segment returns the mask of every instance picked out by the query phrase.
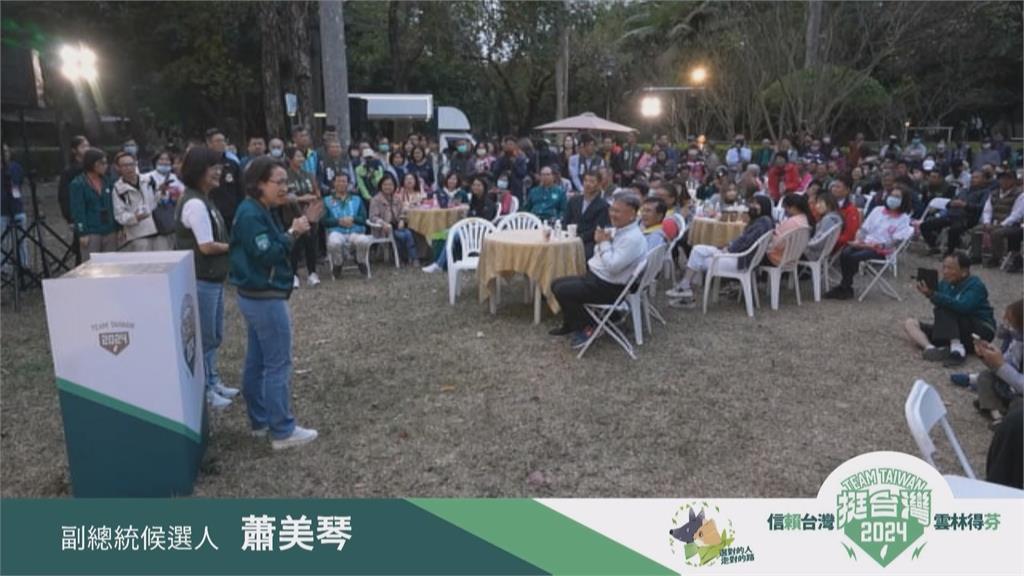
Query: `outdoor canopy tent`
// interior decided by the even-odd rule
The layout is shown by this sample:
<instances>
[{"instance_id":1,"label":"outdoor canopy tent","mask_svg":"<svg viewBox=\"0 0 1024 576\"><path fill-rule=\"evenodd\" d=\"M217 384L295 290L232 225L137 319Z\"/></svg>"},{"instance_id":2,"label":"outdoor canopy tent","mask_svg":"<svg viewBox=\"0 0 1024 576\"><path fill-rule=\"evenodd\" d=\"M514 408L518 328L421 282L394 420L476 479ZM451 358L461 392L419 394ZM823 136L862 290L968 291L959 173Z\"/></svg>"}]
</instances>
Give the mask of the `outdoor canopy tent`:
<instances>
[{"instance_id":1,"label":"outdoor canopy tent","mask_svg":"<svg viewBox=\"0 0 1024 576\"><path fill-rule=\"evenodd\" d=\"M594 132L604 132L621 133L638 132L636 129L620 124L603 119L590 112L586 112L577 116L567 118L535 127L534 129L541 132L561 133L585 131Z\"/></svg>"}]
</instances>

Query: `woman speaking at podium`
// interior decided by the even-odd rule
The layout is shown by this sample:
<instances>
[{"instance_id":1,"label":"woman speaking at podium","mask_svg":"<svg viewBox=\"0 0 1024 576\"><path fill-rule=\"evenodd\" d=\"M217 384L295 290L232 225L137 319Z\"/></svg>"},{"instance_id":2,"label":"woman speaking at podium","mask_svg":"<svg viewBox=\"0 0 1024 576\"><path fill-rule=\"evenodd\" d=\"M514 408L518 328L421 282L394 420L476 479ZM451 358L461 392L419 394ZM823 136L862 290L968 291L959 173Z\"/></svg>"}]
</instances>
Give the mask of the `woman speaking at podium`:
<instances>
[{"instance_id":1,"label":"woman speaking at podium","mask_svg":"<svg viewBox=\"0 0 1024 576\"><path fill-rule=\"evenodd\" d=\"M244 179L246 198L238 207L232 229L229 282L237 287L238 305L247 325L248 339L242 379L242 386L253 437L270 436L273 449L284 449L306 444L316 439L317 431L296 426L290 407L290 381L292 369L292 343L291 322L287 301L293 288L292 247L296 239L310 232L310 221L318 221L323 207L319 202L312 204L302 216L294 219L289 229L284 230L275 209L288 202L288 173L281 163L269 157L259 157L247 166Z\"/></svg>"}]
</instances>

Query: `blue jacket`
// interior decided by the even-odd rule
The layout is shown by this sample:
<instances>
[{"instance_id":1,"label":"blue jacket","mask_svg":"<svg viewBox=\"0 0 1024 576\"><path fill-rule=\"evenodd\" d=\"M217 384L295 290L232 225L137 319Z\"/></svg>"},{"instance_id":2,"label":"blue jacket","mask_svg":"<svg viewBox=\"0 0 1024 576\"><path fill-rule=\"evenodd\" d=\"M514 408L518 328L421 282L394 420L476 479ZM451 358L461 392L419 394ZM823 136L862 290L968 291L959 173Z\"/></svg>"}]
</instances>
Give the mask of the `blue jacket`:
<instances>
[{"instance_id":1,"label":"blue jacket","mask_svg":"<svg viewBox=\"0 0 1024 576\"><path fill-rule=\"evenodd\" d=\"M987 288L979 277L973 275L956 284L951 284L943 280L938 283L936 291L931 295L931 301L937 308L944 308L960 315L966 315L988 326L994 330L996 326L993 309L988 300Z\"/></svg>"},{"instance_id":2,"label":"blue jacket","mask_svg":"<svg viewBox=\"0 0 1024 576\"><path fill-rule=\"evenodd\" d=\"M249 298L266 299L288 299L293 286L293 273L290 260L293 240L284 230L278 218L255 199L247 197L239 206L236 212L229 250L230 267L229 282L238 287L238 293Z\"/></svg>"},{"instance_id":3,"label":"blue jacket","mask_svg":"<svg viewBox=\"0 0 1024 576\"><path fill-rule=\"evenodd\" d=\"M766 233L774 230L774 223L770 215L762 215L745 227L741 235L728 244L725 251L729 253L742 253L748 249L760 238ZM739 266L739 270L746 270L750 264L750 256L740 259Z\"/></svg>"},{"instance_id":4,"label":"blue jacket","mask_svg":"<svg viewBox=\"0 0 1024 576\"><path fill-rule=\"evenodd\" d=\"M333 195L325 197L323 201L325 209L321 221L327 232L339 232L346 235L351 233L362 234L366 233L365 223L367 214L360 196L349 193L343 201ZM342 217L352 217L354 226L348 227L341 227L338 222Z\"/></svg>"}]
</instances>

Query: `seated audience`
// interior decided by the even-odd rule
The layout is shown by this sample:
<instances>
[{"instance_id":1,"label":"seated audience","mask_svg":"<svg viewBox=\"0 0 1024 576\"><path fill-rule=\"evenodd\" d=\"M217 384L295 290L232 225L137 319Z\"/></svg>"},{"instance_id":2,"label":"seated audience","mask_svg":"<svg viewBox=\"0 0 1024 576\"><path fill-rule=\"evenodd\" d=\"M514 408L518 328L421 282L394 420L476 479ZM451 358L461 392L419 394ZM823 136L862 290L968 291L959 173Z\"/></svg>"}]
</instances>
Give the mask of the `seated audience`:
<instances>
[{"instance_id":1,"label":"seated audience","mask_svg":"<svg viewBox=\"0 0 1024 576\"><path fill-rule=\"evenodd\" d=\"M1000 425L996 426L987 455L986 476L986 481L1008 486L1019 489L1024 489L1024 449L1022 439L1024 435L1024 407L1019 406L1009 412Z\"/></svg>"},{"instance_id":2,"label":"seated audience","mask_svg":"<svg viewBox=\"0 0 1024 576\"><path fill-rule=\"evenodd\" d=\"M809 208L807 196L798 194L790 194L783 197L782 207L787 217L780 222L775 227L772 240L764 258L762 265L777 266L781 263L785 250L785 242L783 238L790 232L803 228L814 230L814 220Z\"/></svg>"},{"instance_id":3,"label":"seated audience","mask_svg":"<svg viewBox=\"0 0 1024 576\"><path fill-rule=\"evenodd\" d=\"M839 213L836 199L829 193L818 194L814 208L816 220L814 235L811 239L804 253L805 260L816 261L821 255L827 235L835 226L839 226L841 231L843 224L843 216Z\"/></svg>"},{"instance_id":4,"label":"seated audience","mask_svg":"<svg viewBox=\"0 0 1024 576\"><path fill-rule=\"evenodd\" d=\"M1005 308L1003 322L996 335L1002 337L1005 343L1001 348L983 340L975 340L975 353L988 369L978 374L953 374L950 378L954 385L969 387L979 394L974 403L978 410L993 419L992 427L998 426L999 418L1021 406L1024 392L1024 344L1021 339L1024 328L1024 300L1018 300Z\"/></svg>"},{"instance_id":5,"label":"seated audience","mask_svg":"<svg viewBox=\"0 0 1024 576\"><path fill-rule=\"evenodd\" d=\"M555 173L551 167L543 167L540 172L541 181L539 185L532 188L527 195L526 202L520 211L531 212L543 220L554 220L561 217L565 210L567 203L566 191L559 185L555 184Z\"/></svg>"},{"instance_id":6,"label":"seated audience","mask_svg":"<svg viewBox=\"0 0 1024 576\"><path fill-rule=\"evenodd\" d=\"M473 217L491 221L495 216L497 206L495 202L487 192L489 183L486 177L478 174L470 178L470 190L471 194L466 217ZM437 234L438 238L431 238L435 243L435 250L436 256L434 262L422 269L426 273L433 273L447 270L447 254L445 250L447 237L451 230L445 230ZM453 242L453 251L457 251L461 248L457 237Z\"/></svg>"},{"instance_id":7,"label":"seated audience","mask_svg":"<svg viewBox=\"0 0 1024 576\"><path fill-rule=\"evenodd\" d=\"M851 192L854 184L851 176L841 175L831 183L830 191L836 202L838 212L843 220L843 227L833 251L834 254L840 253L851 241L855 239L861 224L861 217L859 209L851 197Z\"/></svg>"},{"instance_id":8,"label":"seated audience","mask_svg":"<svg viewBox=\"0 0 1024 576\"><path fill-rule=\"evenodd\" d=\"M937 254L941 251L938 245L938 236L943 229L947 229L947 243L945 254L950 254L959 248L961 233L974 227L978 222L991 190L988 177L981 171L976 171L972 173L970 188L957 193L956 197L948 203L943 215L925 220L920 226L920 232L929 247L929 254Z\"/></svg>"},{"instance_id":9,"label":"seated audience","mask_svg":"<svg viewBox=\"0 0 1024 576\"><path fill-rule=\"evenodd\" d=\"M380 179L377 186L378 193L370 201L369 217L368 221L374 237L387 237L393 233L400 252L405 261L413 265L419 265L416 249L415 239L411 231L407 227L405 216L405 207L400 199L396 195L397 184L393 176L389 173L385 173Z\"/></svg>"},{"instance_id":10,"label":"seated audience","mask_svg":"<svg viewBox=\"0 0 1024 576\"><path fill-rule=\"evenodd\" d=\"M324 211L321 222L327 233L327 249L333 263L332 272L334 279L339 277L343 263L350 253L355 249L357 266L362 274L366 275L368 271L366 264L372 237L366 234L366 212L361 197L351 193L348 172L336 171L330 186L334 193L324 198Z\"/></svg>"},{"instance_id":11,"label":"seated audience","mask_svg":"<svg viewBox=\"0 0 1024 576\"><path fill-rule=\"evenodd\" d=\"M565 226L573 224L577 225L577 236L582 240L585 251L585 255L588 260L593 255L594 245L594 234L597 229L607 227L610 223L608 214L609 206L603 196L598 175L594 170L583 175L583 192L570 198L567 203L562 219Z\"/></svg>"},{"instance_id":12,"label":"seated audience","mask_svg":"<svg viewBox=\"0 0 1024 576\"><path fill-rule=\"evenodd\" d=\"M647 243L647 250L649 251L658 246L666 243L668 239L663 229L663 221L665 221L666 207L664 203L661 199L654 197L647 197L643 202L640 214L642 229L644 235Z\"/></svg>"},{"instance_id":13,"label":"seated audience","mask_svg":"<svg viewBox=\"0 0 1024 576\"><path fill-rule=\"evenodd\" d=\"M973 230L971 237L971 255L972 263L982 262L982 252L986 237L990 246L990 257L985 262L986 267L998 267L1001 263L1008 247L1011 252L1019 252L1021 248L1022 230L1021 224L1024 219L1024 194L1017 182L1016 173L1012 170L1006 170L1000 174L998 180L999 186L989 197L984 205L980 220L980 225Z\"/></svg>"}]
</instances>

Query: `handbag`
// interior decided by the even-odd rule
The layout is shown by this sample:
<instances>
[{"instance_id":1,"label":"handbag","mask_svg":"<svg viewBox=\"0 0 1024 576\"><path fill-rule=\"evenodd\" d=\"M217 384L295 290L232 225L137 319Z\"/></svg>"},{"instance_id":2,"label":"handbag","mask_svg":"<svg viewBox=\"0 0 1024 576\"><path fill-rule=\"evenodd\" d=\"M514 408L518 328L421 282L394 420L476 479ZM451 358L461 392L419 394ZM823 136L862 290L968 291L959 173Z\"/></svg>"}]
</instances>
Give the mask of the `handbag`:
<instances>
[{"instance_id":1,"label":"handbag","mask_svg":"<svg viewBox=\"0 0 1024 576\"><path fill-rule=\"evenodd\" d=\"M151 215L156 226L158 234L163 235L173 233L176 229L175 206L168 202L160 202L152 212Z\"/></svg>"}]
</instances>

